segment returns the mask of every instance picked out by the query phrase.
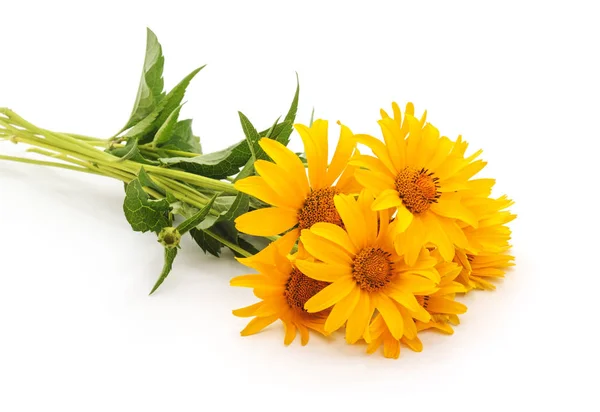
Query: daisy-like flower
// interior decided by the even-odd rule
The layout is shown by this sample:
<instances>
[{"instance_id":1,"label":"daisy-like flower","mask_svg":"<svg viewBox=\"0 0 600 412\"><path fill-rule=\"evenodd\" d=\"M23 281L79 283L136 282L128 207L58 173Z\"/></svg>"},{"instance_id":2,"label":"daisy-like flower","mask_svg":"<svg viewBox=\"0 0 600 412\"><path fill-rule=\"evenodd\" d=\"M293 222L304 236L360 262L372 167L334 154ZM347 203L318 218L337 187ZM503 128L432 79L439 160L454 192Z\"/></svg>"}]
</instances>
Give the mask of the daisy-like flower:
<instances>
[{"instance_id":1,"label":"daisy-like flower","mask_svg":"<svg viewBox=\"0 0 600 412\"><path fill-rule=\"evenodd\" d=\"M311 229L302 230L300 239L303 246L318 262L298 259L295 264L305 274L313 280L332 283L306 302L305 309L310 313L317 313L332 307L324 326L325 333L331 333L346 324L346 339L348 343L354 343L368 333L368 326L376 309L382 317L390 332L398 340L405 334L405 320L419 319L426 323L431 317L419 304L415 293L432 290L440 279L435 267L437 261L423 248L414 265L410 266L405 263L403 257L398 255L393 246L394 229L389 227L390 216L388 211L376 212L372 210L373 196L364 190L357 199L348 195L336 195L334 201L344 227L328 223L315 223Z\"/></svg>"},{"instance_id":2,"label":"daisy-like flower","mask_svg":"<svg viewBox=\"0 0 600 412\"><path fill-rule=\"evenodd\" d=\"M475 289L495 290L495 285L490 280L504 277L506 270L513 265L514 257L509 254L511 231L507 224L517 217L506 209L514 203L505 196L496 199L486 198L477 198L469 199L470 205L481 218L477 229L465 226L464 231L469 242L469 250L458 249L455 258L456 262L462 265L463 269L457 280L463 284L468 290Z\"/></svg>"},{"instance_id":3,"label":"daisy-like flower","mask_svg":"<svg viewBox=\"0 0 600 412\"><path fill-rule=\"evenodd\" d=\"M460 223L464 223L472 227L478 227L478 216L464 204L464 197L489 193L494 183L493 179L471 179L487 164L481 160L476 160L481 150L465 158L467 145L460 136L455 142L440 134L434 126L425 122L425 115L418 121L414 116L414 106L409 102L403 117L398 105L393 103L393 119L382 110L382 118L379 122L385 143L369 135L356 135L357 141L369 147L376 156L356 155L350 163L365 169L356 171L355 177L362 186L374 191L376 198L373 206L375 210L393 208L397 211L396 215L398 235L396 245L398 253L405 255L408 264L415 262L423 245L431 243L437 246L446 261L452 261L456 247L467 248L467 240Z\"/></svg>"},{"instance_id":4,"label":"daisy-like flower","mask_svg":"<svg viewBox=\"0 0 600 412\"><path fill-rule=\"evenodd\" d=\"M367 353L374 353L379 347L383 346L383 355L388 358L398 358L400 353L400 342L417 352L422 351L423 346L417 335L418 331L434 328L449 334L454 333L450 323L456 325L460 322L457 315L466 312L466 306L454 300L455 294L467 291L462 285L454 280L462 270L460 266L456 264L442 261L435 267L442 278L435 289L416 294L417 301L423 309L429 313L430 317L428 321L405 319L404 336L400 339L394 337L380 315L375 318L370 326L370 335L368 339Z\"/></svg>"},{"instance_id":5,"label":"daisy-like flower","mask_svg":"<svg viewBox=\"0 0 600 412\"><path fill-rule=\"evenodd\" d=\"M441 280L437 291L431 294L416 297L420 304L425 310L431 314L431 320L428 322L416 321L416 326L418 331L429 329L433 328L448 334L453 334L453 330L450 324L457 325L460 323L457 315L465 313L468 309L465 305L454 300L456 293L464 293L468 290L461 284L455 280L462 270L461 266L451 262L440 262L436 267L441 276Z\"/></svg>"},{"instance_id":6,"label":"daisy-like flower","mask_svg":"<svg viewBox=\"0 0 600 412\"><path fill-rule=\"evenodd\" d=\"M314 313L308 313L304 308L304 304L313 296L325 288L329 284L308 277L295 267L287 256L296 241L295 233L289 232L252 257L238 259L241 263L258 271L258 274L249 274L236 277L231 280L231 285L254 288L254 294L262 300L255 304L232 311L237 317L254 317L241 332L242 337L257 333L277 320L281 320L285 329L284 343L288 345L294 340L299 330L302 345L306 345L309 340L309 329L324 334L323 326L328 312Z\"/></svg>"},{"instance_id":7,"label":"daisy-like flower","mask_svg":"<svg viewBox=\"0 0 600 412\"><path fill-rule=\"evenodd\" d=\"M308 163L308 176L305 168L299 157L286 147L275 140L264 138L259 141L260 146L274 162L258 160L253 164L259 176L254 176L242 179L235 183L235 188L273 206L249 212L236 219L236 227L240 232L260 236L274 236L296 227L296 234L318 222L326 222L338 225L342 223L332 198L339 193L357 193L360 189L353 176L354 167L346 166L355 149L355 142L352 132L348 127L341 125L340 136L336 150L331 162L328 167L328 122L324 120L316 120L311 127L299 124L294 126L302 138Z\"/></svg>"}]
</instances>

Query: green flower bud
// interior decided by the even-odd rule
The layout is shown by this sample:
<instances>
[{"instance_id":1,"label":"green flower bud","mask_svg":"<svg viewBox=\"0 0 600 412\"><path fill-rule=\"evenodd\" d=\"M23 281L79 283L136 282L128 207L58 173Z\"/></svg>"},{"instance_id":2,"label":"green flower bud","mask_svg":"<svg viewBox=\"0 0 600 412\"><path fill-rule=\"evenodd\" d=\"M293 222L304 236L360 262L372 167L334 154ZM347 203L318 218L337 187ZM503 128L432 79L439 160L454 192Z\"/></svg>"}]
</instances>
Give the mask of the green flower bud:
<instances>
[{"instance_id":1,"label":"green flower bud","mask_svg":"<svg viewBox=\"0 0 600 412\"><path fill-rule=\"evenodd\" d=\"M181 235L178 230L174 227L166 227L161 230L158 236L158 241L164 246L169 249L178 247L181 240Z\"/></svg>"}]
</instances>

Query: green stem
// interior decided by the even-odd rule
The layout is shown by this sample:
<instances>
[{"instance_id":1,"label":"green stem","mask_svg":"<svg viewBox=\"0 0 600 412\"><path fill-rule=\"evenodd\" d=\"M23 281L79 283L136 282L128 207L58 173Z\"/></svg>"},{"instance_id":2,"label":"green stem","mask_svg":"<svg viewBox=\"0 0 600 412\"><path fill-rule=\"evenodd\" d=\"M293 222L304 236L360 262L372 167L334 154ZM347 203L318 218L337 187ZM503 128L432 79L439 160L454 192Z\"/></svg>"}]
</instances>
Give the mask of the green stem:
<instances>
[{"instance_id":1,"label":"green stem","mask_svg":"<svg viewBox=\"0 0 600 412\"><path fill-rule=\"evenodd\" d=\"M0 155L0 160L4 160L23 163L44 166L66 169L75 171L82 172L99 175L103 174L92 170L70 165L54 162L44 161L32 159L17 157L10 156Z\"/></svg>"}]
</instances>

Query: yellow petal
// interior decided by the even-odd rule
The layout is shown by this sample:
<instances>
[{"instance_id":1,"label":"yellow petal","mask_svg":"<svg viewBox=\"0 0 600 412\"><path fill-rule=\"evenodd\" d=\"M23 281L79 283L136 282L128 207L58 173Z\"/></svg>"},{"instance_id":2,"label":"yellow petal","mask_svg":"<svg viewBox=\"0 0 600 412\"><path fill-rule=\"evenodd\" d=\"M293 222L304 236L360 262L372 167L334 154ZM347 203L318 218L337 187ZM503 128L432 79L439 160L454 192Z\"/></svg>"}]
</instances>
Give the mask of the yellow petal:
<instances>
[{"instance_id":1,"label":"yellow petal","mask_svg":"<svg viewBox=\"0 0 600 412\"><path fill-rule=\"evenodd\" d=\"M460 197L445 193L438 199L438 203L433 203L430 210L441 216L460 220L468 224L474 228L477 228L478 221L477 218L473 212L461 204Z\"/></svg>"},{"instance_id":2,"label":"yellow petal","mask_svg":"<svg viewBox=\"0 0 600 412\"><path fill-rule=\"evenodd\" d=\"M313 233L337 244L353 255L359 252L351 241L346 231L340 227L330 223L320 222L314 224L310 229Z\"/></svg>"},{"instance_id":3,"label":"yellow petal","mask_svg":"<svg viewBox=\"0 0 600 412\"><path fill-rule=\"evenodd\" d=\"M354 310L360 298L361 292L359 287L354 287L348 295L335 304L325 323L324 328L326 332L330 333L342 327Z\"/></svg>"},{"instance_id":4,"label":"yellow petal","mask_svg":"<svg viewBox=\"0 0 600 412\"><path fill-rule=\"evenodd\" d=\"M373 210L383 210L392 208L396 208L402 204L402 200L400 199L397 191L393 189L387 189L378 194L376 199L372 204Z\"/></svg>"},{"instance_id":5,"label":"yellow petal","mask_svg":"<svg viewBox=\"0 0 600 412\"><path fill-rule=\"evenodd\" d=\"M261 301L249 306L248 306L238 309L232 311L233 315L239 317L250 317L255 316L256 311L265 303Z\"/></svg>"},{"instance_id":6,"label":"yellow petal","mask_svg":"<svg viewBox=\"0 0 600 412\"><path fill-rule=\"evenodd\" d=\"M359 340L363 335L368 326L373 314L375 308L372 304L368 293L360 291L360 299L351 315L349 316L346 328L346 340L349 344L353 344Z\"/></svg>"},{"instance_id":7,"label":"yellow petal","mask_svg":"<svg viewBox=\"0 0 600 412\"><path fill-rule=\"evenodd\" d=\"M388 153L396 171L400 171L405 165L405 137L402 133L399 124L394 120L390 118L385 118L378 121L386 144Z\"/></svg>"},{"instance_id":8,"label":"yellow petal","mask_svg":"<svg viewBox=\"0 0 600 412\"><path fill-rule=\"evenodd\" d=\"M365 188L374 192L372 193L378 194L387 189L394 189L395 187L394 180L388 176L378 172L367 170L359 169L355 171L355 177L358 182Z\"/></svg>"},{"instance_id":9,"label":"yellow petal","mask_svg":"<svg viewBox=\"0 0 600 412\"><path fill-rule=\"evenodd\" d=\"M301 242L308 253L314 257L326 263L349 266L352 262L352 259L346 250L337 244L317 235L311 231L306 229L301 231Z\"/></svg>"},{"instance_id":10,"label":"yellow petal","mask_svg":"<svg viewBox=\"0 0 600 412\"><path fill-rule=\"evenodd\" d=\"M439 220L438 216L428 210L427 212L421 214L423 224L428 240L435 244L437 246L440 253L445 261L452 261L455 253L454 245L450 240L441 226Z\"/></svg>"},{"instance_id":11,"label":"yellow petal","mask_svg":"<svg viewBox=\"0 0 600 412\"><path fill-rule=\"evenodd\" d=\"M283 322L284 324L285 334L284 343L286 346L292 343L296 336L297 329L295 325L293 323L289 322Z\"/></svg>"},{"instance_id":12,"label":"yellow petal","mask_svg":"<svg viewBox=\"0 0 600 412\"><path fill-rule=\"evenodd\" d=\"M350 159L349 164L355 166L379 173L392 179L392 181L396 177L378 158L368 155L355 155Z\"/></svg>"},{"instance_id":13,"label":"yellow petal","mask_svg":"<svg viewBox=\"0 0 600 412\"><path fill-rule=\"evenodd\" d=\"M348 276L339 279L335 282L329 285L307 301L305 304L305 308L308 312L313 313L319 312L328 308L334 305L349 294L353 289L357 287L352 277Z\"/></svg>"},{"instance_id":14,"label":"yellow petal","mask_svg":"<svg viewBox=\"0 0 600 412\"><path fill-rule=\"evenodd\" d=\"M402 274L396 282L395 281L395 286L400 290L404 290L410 293L418 295L421 294L429 294L434 293L437 289L437 284L431 280L423 277L409 274Z\"/></svg>"},{"instance_id":15,"label":"yellow petal","mask_svg":"<svg viewBox=\"0 0 600 412\"><path fill-rule=\"evenodd\" d=\"M273 206L288 208L294 208L294 203L276 193L266 182L261 176L251 176L235 182L234 187L241 192L245 193Z\"/></svg>"},{"instance_id":16,"label":"yellow petal","mask_svg":"<svg viewBox=\"0 0 600 412\"><path fill-rule=\"evenodd\" d=\"M404 323L401 315L397 307L389 297L381 293L377 295L376 303L376 307L382 316L390 332L395 339L399 339L402 337L404 328Z\"/></svg>"},{"instance_id":17,"label":"yellow petal","mask_svg":"<svg viewBox=\"0 0 600 412\"><path fill-rule=\"evenodd\" d=\"M398 340L396 339L391 339L387 338L389 339L384 339L384 357L393 359L397 359L399 357L400 353L400 344Z\"/></svg>"},{"instance_id":18,"label":"yellow petal","mask_svg":"<svg viewBox=\"0 0 600 412\"><path fill-rule=\"evenodd\" d=\"M286 231L294 226L298 223L297 215L297 211L273 207L260 209L246 213L238 217L235 221L236 227L238 231L252 235L259 236L274 236Z\"/></svg>"},{"instance_id":19,"label":"yellow petal","mask_svg":"<svg viewBox=\"0 0 600 412\"><path fill-rule=\"evenodd\" d=\"M246 336L254 334L260 331L274 322L279 318L276 316L271 316L267 317L258 317L250 321L246 327L241 332L241 336Z\"/></svg>"},{"instance_id":20,"label":"yellow petal","mask_svg":"<svg viewBox=\"0 0 600 412\"><path fill-rule=\"evenodd\" d=\"M258 143L268 156L278 165L288 172L294 179L299 186L305 197L310 191L308 180L306 174L306 170L302 162L296 154L278 141L268 138L262 138Z\"/></svg>"},{"instance_id":21,"label":"yellow petal","mask_svg":"<svg viewBox=\"0 0 600 412\"><path fill-rule=\"evenodd\" d=\"M230 280L230 286L245 287L249 287L253 288L268 283L268 279L266 276L257 274L251 274L247 275L243 275L235 277Z\"/></svg>"},{"instance_id":22,"label":"yellow petal","mask_svg":"<svg viewBox=\"0 0 600 412\"><path fill-rule=\"evenodd\" d=\"M389 296L390 297L403 306L411 311L415 311L419 310L420 305L413 294L396 288L394 288L388 292Z\"/></svg>"},{"instance_id":23,"label":"yellow petal","mask_svg":"<svg viewBox=\"0 0 600 412\"><path fill-rule=\"evenodd\" d=\"M309 332L307 327L301 324L297 324L298 329L300 332L301 338L301 342L302 346L304 346L308 344L309 340Z\"/></svg>"},{"instance_id":24,"label":"yellow petal","mask_svg":"<svg viewBox=\"0 0 600 412\"><path fill-rule=\"evenodd\" d=\"M427 308L431 312L451 314L461 314L466 312L467 308L464 304L451 300L443 298L435 297L430 297Z\"/></svg>"},{"instance_id":25,"label":"yellow petal","mask_svg":"<svg viewBox=\"0 0 600 412\"><path fill-rule=\"evenodd\" d=\"M257 172L273 190L291 204L293 208L298 209L302 207L306 199L307 193L300 190L299 185L295 183L294 176L289 174L282 168L274 163L262 160L255 160L254 165Z\"/></svg>"},{"instance_id":26,"label":"yellow petal","mask_svg":"<svg viewBox=\"0 0 600 412\"><path fill-rule=\"evenodd\" d=\"M410 339L407 337L403 337L401 341L406 345L412 350L416 352L421 352L423 349L423 345L419 338L416 335L414 338Z\"/></svg>"},{"instance_id":27,"label":"yellow petal","mask_svg":"<svg viewBox=\"0 0 600 412\"><path fill-rule=\"evenodd\" d=\"M353 244L360 250L366 246L367 238L367 232L364 218L359 205L351 196L343 195L336 195L334 198L334 202L337 210L344 224L346 230Z\"/></svg>"},{"instance_id":28,"label":"yellow petal","mask_svg":"<svg viewBox=\"0 0 600 412\"><path fill-rule=\"evenodd\" d=\"M306 260L296 260L296 265L301 272L307 276L313 279L330 283L334 282L343 276L351 276L352 271L349 265L342 265L314 262Z\"/></svg>"},{"instance_id":29,"label":"yellow petal","mask_svg":"<svg viewBox=\"0 0 600 412\"><path fill-rule=\"evenodd\" d=\"M325 186L326 171L328 158L327 138L328 126L328 121L317 119L310 128L304 125L298 124L294 125L300 136L303 142L308 163L308 171L311 187L316 190Z\"/></svg>"},{"instance_id":30,"label":"yellow petal","mask_svg":"<svg viewBox=\"0 0 600 412\"><path fill-rule=\"evenodd\" d=\"M401 233L405 231L412 223L414 219L414 215L401 203L397 206L397 212L395 222L395 229L397 233Z\"/></svg>"},{"instance_id":31,"label":"yellow petal","mask_svg":"<svg viewBox=\"0 0 600 412\"><path fill-rule=\"evenodd\" d=\"M386 167L390 172L392 176L395 176L398 172L394 166L387 149L384 143L372 136L364 134L356 134L355 139L360 143L370 148L377 157Z\"/></svg>"},{"instance_id":32,"label":"yellow petal","mask_svg":"<svg viewBox=\"0 0 600 412\"><path fill-rule=\"evenodd\" d=\"M347 126L341 125L341 129L337 147L330 165L329 166L326 173L325 186L332 186L336 180L347 166L350 159L355 149L356 145L352 132Z\"/></svg>"}]
</instances>

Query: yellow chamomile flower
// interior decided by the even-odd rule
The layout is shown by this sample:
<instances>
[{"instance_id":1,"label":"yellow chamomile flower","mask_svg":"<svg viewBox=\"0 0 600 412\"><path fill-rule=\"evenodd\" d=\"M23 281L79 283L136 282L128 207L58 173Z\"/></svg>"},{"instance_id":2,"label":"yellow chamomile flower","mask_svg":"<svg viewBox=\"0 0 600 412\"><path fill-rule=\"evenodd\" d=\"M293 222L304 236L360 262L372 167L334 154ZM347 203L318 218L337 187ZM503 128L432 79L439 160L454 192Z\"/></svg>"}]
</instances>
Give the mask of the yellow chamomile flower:
<instances>
[{"instance_id":1,"label":"yellow chamomile flower","mask_svg":"<svg viewBox=\"0 0 600 412\"><path fill-rule=\"evenodd\" d=\"M455 294L465 292L464 286L454 280L461 271L461 267L454 263L440 261L435 267L441 277L439 284L434 289L417 294L416 298L421 307L430 314L430 321L405 319L404 336L400 339L394 337L380 315L376 316L370 326L370 338L367 349L367 353L374 353L379 347L383 345L383 355L388 358L398 358L400 354L400 343L404 344L414 351L418 352L422 351L423 346L417 335L419 331L433 328L449 334L454 333L449 323L459 324L458 315L466 311L466 306L454 300ZM436 255L435 251L432 256Z\"/></svg>"},{"instance_id":2,"label":"yellow chamomile flower","mask_svg":"<svg viewBox=\"0 0 600 412\"><path fill-rule=\"evenodd\" d=\"M310 228L315 222L326 222L339 225L341 221L332 199L338 193L357 193L360 189L353 176L354 167L348 167L348 162L355 150L355 141L349 128L342 125L337 148L330 164L328 166L328 122L324 120L316 120L311 127L299 124L294 126L302 139L308 164L308 174L300 158L289 149L275 140L264 138L259 141L260 146L273 161L258 160L253 164L259 176L248 177L235 182L235 188L273 206L249 212L236 219L236 227L240 232L260 236L273 236L297 227L296 233L303 229Z\"/></svg>"},{"instance_id":3,"label":"yellow chamomile flower","mask_svg":"<svg viewBox=\"0 0 600 412\"><path fill-rule=\"evenodd\" d=\"M517 217L506 209L514 203L505 196L496 199L486 198L478 198L468 199L471 206L480 217L478 228L464 227L464 231L469 243L469 250L457 249L455 261L461 265L463 269L457 280L463 284L468 290L477 289L494 290L496 286L489 281L491 280L504 277L506 270L513 265L514 257L509 254L511 231L507 224Z\"/></svg>"},{"instance_id":4,"label":"yellow chamomile flower","mask_svg":"<svg viewBox=\"0 0 600 412\"><path fill-rule=\"evenodd\" d=\"M419 120L414 117L414 106L408 103L403 117L398 105L393 103L393 119L382 110L382 118L379 122L385 143L369 135L356 135L357 141L369 147L376 156L360 155L354 157L350 164L363 167L354 174L358 182L375 193L374 210L396 209L397 235L395 244L398 253L405 256L407 263L414 263L419 255L422 246L429 243L436 245L446 261L452 261L455 253L455 247L466 248L468 243L461 224L465 224L474 228L478 227L478 216L465 205L465 197L489 193L494 179L471 179L487 164L481 160L476 160L481 150L465 158L465 154L468 144L459 136L455 142L440 134L434 126L425 122L425 115Z\"/></svg>"},{"instance_id":5,"label":"yellow chamomile flower","mask_svg":"<svg viewBox=\"0 0 600 412\"><path fill-rule=\"evenodd\" d=\"M307 345L309 338L309 328L324 335L323 327L328 311L317 313L308 313L304 308L304 304L317 293L325 288L329 284L305 276L292 262L287 256L296 241L296 237L293 232L289 232L252 257L238 259L241 263L258 271L258 274L249 274L236 277L231 280L231 285L253 288L255 294L261 301L255 304L232 311L237 317L254 317L242 331L240 335L245 336L257 333L277 320L281 320L285 329L284 343L288 345L294 340L299 330L302 345Z\"/></svg>"},{"instance_id":6,"label":"yellow chamomile flower","mask_svg":"<svg viewBox=\"0 0 600 412\"><path fill-rule=\"evenodd\" d=\"M378 212L372 210L373 196L364 190L358 197L340 194L335 196L334 201L343 223L342 227L329 223L316 223L311 228L302 231L300 240L307 253L319 261L296 259L296 265L305 275L317 281L332 283L306 302L305 309L310 313L318 313L332 307L324 326L325 333L331 333L346 324L346 339L348 343L354 343L365 335L368 340L368 326L376 309L382 317L392 336L399 340L405 332L405 322L415 318L425 322L430 321L430 315L418 302L415 293L432 290L440 279L435 267L437 262L424 247L413 265L407 265L403 257L398 255L393 246L394 229L389 225L390 215L386 210Z\"/></svg>"}]
</instances>

